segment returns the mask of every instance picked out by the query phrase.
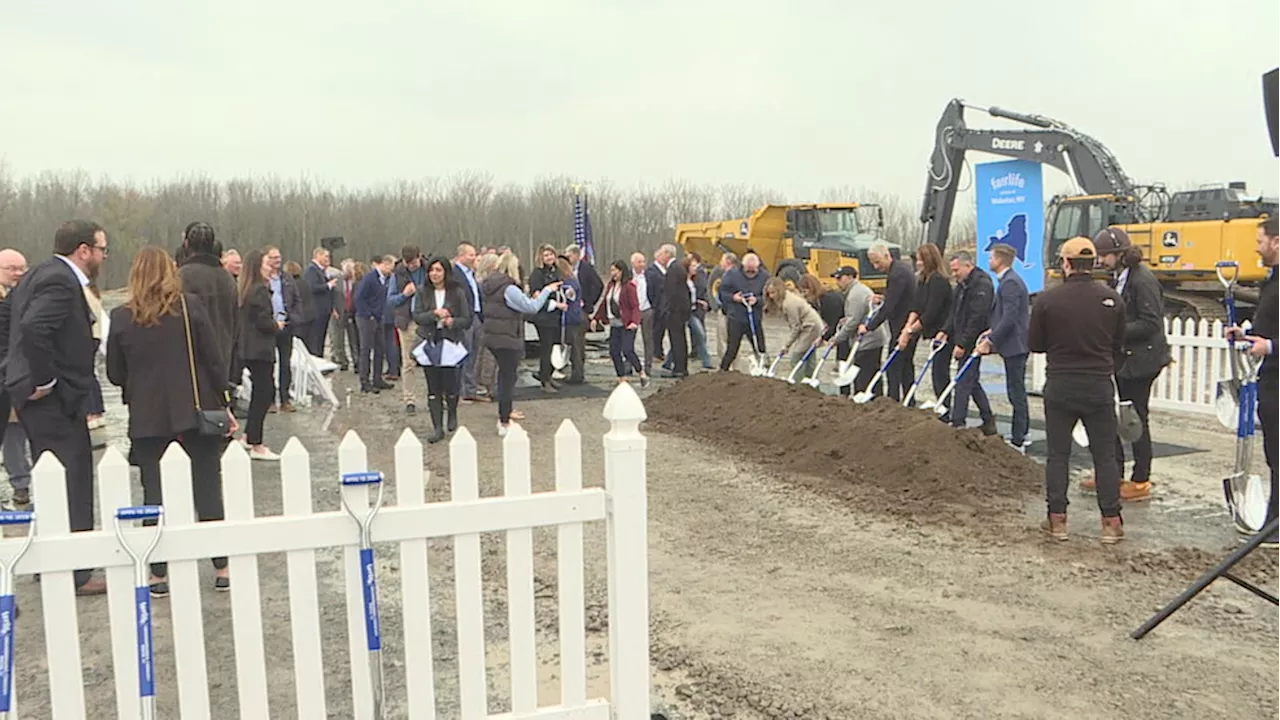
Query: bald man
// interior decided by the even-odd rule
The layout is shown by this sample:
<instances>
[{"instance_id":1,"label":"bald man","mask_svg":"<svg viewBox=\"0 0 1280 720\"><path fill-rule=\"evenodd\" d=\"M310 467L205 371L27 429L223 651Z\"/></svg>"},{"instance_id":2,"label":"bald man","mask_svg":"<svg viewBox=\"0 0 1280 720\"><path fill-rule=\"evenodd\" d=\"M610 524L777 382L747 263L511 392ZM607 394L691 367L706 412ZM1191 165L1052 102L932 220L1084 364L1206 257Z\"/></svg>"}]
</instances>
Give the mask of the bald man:
<instances>
[{"instance_id":1,"label":"bald man","mask_svg":"<svg viewBox=\"0 0 1280 720\"><path fill-rule=\"evenodd\" d=\"M31 464L28 440L13 411L7 392L0 388L0 440L8 481L0 486L0 507L11 510L14 505L26 505L31 501L29 492ZM19 283L27 268L27 261L21 253L13 249L2 249L0 253L0 368L7 355L11 309L8 300L9 292Z\"/></svg>"},{"instance_id":2,"label":"bald man","mask_svg":"<svg viewBox=\"0 0 1280 720\"><path fill-rule=\"evenodd\" d=\"M656 346L654 341L655 327L655 309L652 305L647 288L646 257L643 253L637 252L630 255L630 262L633 272L633 278L636 288L641 316L641 334L644 364L647 372L656 353L660 351L660 337Z\"/></svg>"}]
</instances>

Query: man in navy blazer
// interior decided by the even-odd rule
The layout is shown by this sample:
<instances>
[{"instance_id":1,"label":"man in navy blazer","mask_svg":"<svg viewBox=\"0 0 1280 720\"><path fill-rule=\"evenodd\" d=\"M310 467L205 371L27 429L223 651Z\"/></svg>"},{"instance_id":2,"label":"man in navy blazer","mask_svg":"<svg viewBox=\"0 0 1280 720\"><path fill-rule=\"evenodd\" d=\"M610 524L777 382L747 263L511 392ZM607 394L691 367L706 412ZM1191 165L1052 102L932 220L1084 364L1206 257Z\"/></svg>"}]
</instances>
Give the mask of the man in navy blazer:
<instances>
[{"instance_id":1,"label":"man in navy blazer","mask_svg":"<svg viewBox=\"0 0 1280 720\"><path fill-rule=\"evenodd\" d=\"M998 282L996 301L992 307L989 333L978 345L979 354L998 353L1002 358L1006 373L1006 387L1013 414L1011 436L1007 439L1010 445L1023 452L1029 427L1029 415L1025 376L1029 350L1028 340L1029 322L1029 294L1025 282L1012 269L1017 250L1006 244L996 244L990 249L989 265Z\"/></svg>"},{"instance_id":2,"label":"man in navy blazer","mask_svg":"<svg viewBox=\"0 0 1280 720\"><path fill-rule=\"evenodd\" d=\"M391 316L388 307L388 288L396 258L387 254L373 262L371 270L361 280L355 292L354 305L359 341L359 356L357 363L361 392L379 392L393 387L383 377L386 347L383 325L394 327L389 322L383 323Z\"/></svg>"},{"instance_id":3,"label":"man in navy blazer","mask_svg":"<svg viewBox=\"0 0 1280 720\"><path fill-rule=\"evenodd\" d=\"M323 357L326 337L330 321L334 316L333 291L337 281L329 277L327 271L330 265L330 252L324 248L315 248L312 261L303 272L304 287L299 290L310 292L312 296L313 319L306 331L304 342L310 354L317 357Z\"/></svg>"}]
</instances>

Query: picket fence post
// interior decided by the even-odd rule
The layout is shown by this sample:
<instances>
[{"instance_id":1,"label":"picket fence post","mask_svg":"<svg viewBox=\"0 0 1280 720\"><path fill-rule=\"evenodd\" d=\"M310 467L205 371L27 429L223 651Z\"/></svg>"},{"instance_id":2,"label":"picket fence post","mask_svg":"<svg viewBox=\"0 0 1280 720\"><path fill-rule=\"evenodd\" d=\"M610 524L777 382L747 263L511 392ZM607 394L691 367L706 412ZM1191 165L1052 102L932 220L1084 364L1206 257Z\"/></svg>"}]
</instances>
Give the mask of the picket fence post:
<instances>
[{"instance_id":1,"label":"picket fence post","mask_svg":"<svg viewBox=\"0 0 1280 720\"><path fill-rule=\"evenodd\" d=\"M108 585L108 609L118 717L139 717L140 711L135 602L133 570L129 565L107 568L105 574ZM133 504L131 497L130 469L127 460L114 448L109 447L104 453L98 467L98 501L100 526L107 531L113 533L116 509ZM44 581L42 577L42 595Z\"/></svg>"},{"instance_id":2,"label":"picket fence post","mask_svg":"<svg viewBox=\"0 0 1280 720\"><path fill-rule=\"evenodd\" d=\"M293 649L297 717L323 717L327 715L317 582L315 549L293 550L286 554L288 591ZM287 517L305 517L313 515L310 460L308 452L297 438L293 436L280 452L283 514Z\"/></svg>"},{"instance_id":3,"label":"picket fence post","mask_svg":"<svg viewBox=\"0 0 1280 720\"><path fill-rule=\"evenodd\" d=\"M236 672L240 717L244 720L268 720L270 716L263 635L258 559L256 554L229 556L228 564L231 587L232 630L236 659ZM238 443L232 443L224 454L222 462L224 482L225 513L228 520L253 521L255 514L251 460L247 451Z\"/></svg>"},{"instance_id":4,"label":"picket fence post","mask_svg":"<svg viewBox=\"0 0 1280 720\"><path fill-rule=\"evenodd\" d=\"M414 539L400 542L400 570L404 648L404 669L408 699L407 716L432 720L437 716L433 659L428 544L426 539ZM430 478L423 464L423 444L407 427L394 447L396 502L398 507L415 508L426 505L426 488Z\"/></svg>"},{"instance_id":5,"label":"picket fence post","mask_svg":"<svg viewBox=\"0 0 1280 720\"><path fill-rule=\"evenodd\" d=\"M86 717L77 607L72 569L42 573L40 593L45 620L45 633L52 720L82 719ZM70 534L65 471L63 464L49 451L39 457L32 470L33 504L39 508L37 539L64 537ZM133 687L135 699L137 695L136 681Z\"/></svg>"},{"instance_id":6,"label":"picket fence post","mask_svg":"<svg viewBox=\"0 0 1280 720\"><path fill-rule=\"evenodd\" d=\"M561 688L560 704L570 708L586 704L587 694L586 645L583 528L583 523L563 523L557 529L558 598ZM557 492L576 492L582 489L581 435L572 421L566 418L555 435L555 471Z\"/></svg>"},{"instance_id":7,"label":"picket fence post","mask_svg":"<svg viewBox=\"0 0 1280 720\"><path fill-rule=\"evenodd\" d=\"M209 718L211 714L208 687L203 618L197 559L168 562L167 578L170 588L169 608L180 713L181 718ZM180 444L172 443L162 457L160 463L165 531L195 524L191 460Z\"/></svg>"},{"instance_id":8,"label":"picket fence post","mask_svg":"<svg viewBox=\"0 0 1280 720\"><path fill-rule=\"evenodd\" d=\"M466 718L484 718L488 715L482 574L481 539L478 533L454 536L455 595L458 651L459 705L460 716ZM479 499L478 467L475 440L466 427L460 427L450 442L451 502L469 502Z\"/></svg>"},{"instance_id":9,"label":"picket fence post","mask_svg":"<svg viewBox=\"0 0 1280 720\"><path fill-rule=\"evenodd\" d=\"M353 520L347 542L336 541L343 545L347 601L348 639L351 668L353 707L357 720L373 720L373 689L370 676L370 660L366 642L366 630L359 548L360 529ZM340 474L364 472L368 469L366 447L354 430L348 430L338 448ZM369 508L368 485L355 485L345 488L340 485L340 478L331 478L332 487L337 487L341 495L356 514L362 518Z\"/></svg>"},{"instance_id":10,"label":"picket fence post","mask_svg":"<svg viewBox=\"0 0 1280 720\"><path fill-rule=\"evenodd\" d=\"M647 720L650 716L650 680L646 457L647 440L639 431L639 424L648 417L643 404L630 383L620 383L606 402L603 415L612 427L603 437L606 491L608 495L607 519L610 673L611 698L615 720Z\"/></svg>"}]
</instances>

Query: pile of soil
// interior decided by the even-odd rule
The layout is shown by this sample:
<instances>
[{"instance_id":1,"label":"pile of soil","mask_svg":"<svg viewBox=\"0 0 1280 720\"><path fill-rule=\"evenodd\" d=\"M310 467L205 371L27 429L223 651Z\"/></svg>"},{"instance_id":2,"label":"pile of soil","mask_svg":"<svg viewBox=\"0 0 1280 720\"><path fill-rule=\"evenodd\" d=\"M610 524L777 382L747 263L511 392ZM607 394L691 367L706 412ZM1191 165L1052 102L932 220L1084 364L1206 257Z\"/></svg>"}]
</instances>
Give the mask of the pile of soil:
<instances>
[{"instance_id":1,"label":"pile of soil","mask_svg":"<svg viewBox=\"0 0 1280 720\"><path fill-rule=\"evenodd\" d=\"M829 396L804 385L734 373L701 373L659 390L645 402L650 426L659 432L710 441L729 453L753 460L803 485L824 484L823 489L847 497L855 493L859 505L900 518L920 522L1023 512L1027 496L1042 493L1043 467L1009 447L999 436L983 437L978 429L955 429L941 422L931 412L905 407L884 397L859 405L842 396Z\"/></svg>"}]
</instances>

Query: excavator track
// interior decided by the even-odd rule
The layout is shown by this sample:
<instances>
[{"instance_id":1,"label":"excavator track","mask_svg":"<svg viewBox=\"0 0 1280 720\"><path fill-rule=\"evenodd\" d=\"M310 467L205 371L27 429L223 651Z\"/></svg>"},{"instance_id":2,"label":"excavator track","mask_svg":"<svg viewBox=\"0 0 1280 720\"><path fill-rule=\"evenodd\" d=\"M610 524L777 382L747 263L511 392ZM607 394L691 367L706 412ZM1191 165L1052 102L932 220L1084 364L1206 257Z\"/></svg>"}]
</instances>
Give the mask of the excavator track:
<instances>
[{"instance_id":1,"label":"excavator track","mask_svg":"<svg viewBox=\"0 0 1280 720\"><path fill-rule=\"evenodd\" d=\"M1164 287L1165 317L1197 320L1220 321L1226 323L1227 319L1220 289L1216 293L1191 291ZM1235 293L1237 313L1243 317L1251 316L1254 308L1259 299L1259 291L1255 288L1237 288Z\"/></svg>"}]
</instances>

